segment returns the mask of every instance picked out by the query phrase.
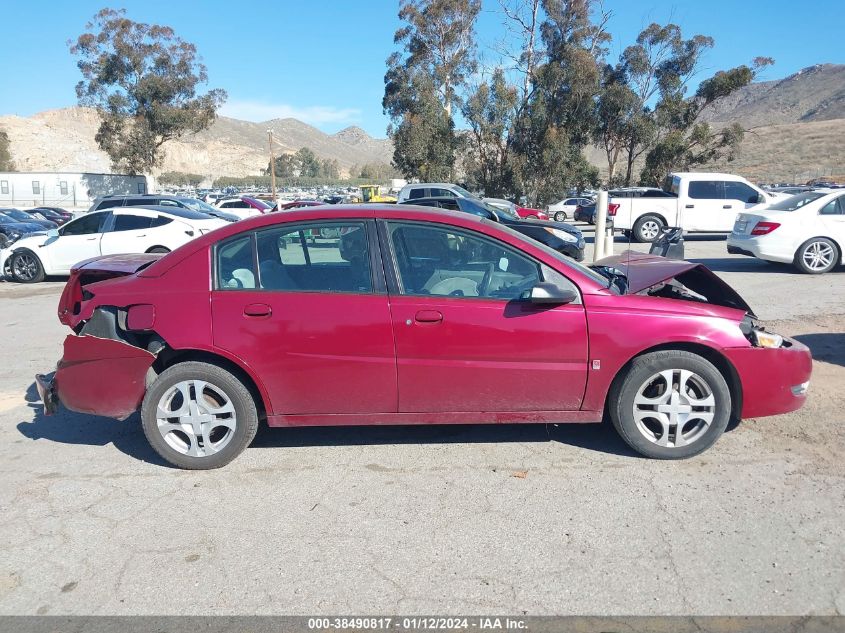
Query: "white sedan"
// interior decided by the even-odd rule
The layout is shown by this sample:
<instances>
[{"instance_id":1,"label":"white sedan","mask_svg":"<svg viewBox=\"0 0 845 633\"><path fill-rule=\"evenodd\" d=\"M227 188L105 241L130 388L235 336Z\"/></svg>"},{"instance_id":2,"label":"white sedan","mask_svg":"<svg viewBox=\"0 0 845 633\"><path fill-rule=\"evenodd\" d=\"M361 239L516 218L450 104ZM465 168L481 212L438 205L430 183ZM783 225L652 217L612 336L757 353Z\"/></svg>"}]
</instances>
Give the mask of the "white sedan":
<instances>
[{"instance_id":1,"label":"white sedan","mask_svg":"<svg viewBox=\"0 0 845 633\"><path fill-rule=\"evenodd\" d=\"M77 262L102 255L129 253L166 253L186 243L195 237L226 225L227 221L188 209L169 206L148 206L115 208L86 214L69 222L58 229L23 236L0 253L0 270L8 270L16 281L27 283L39 282L47 275L67 275Z\"/></svg>"},{"instance_id":2,"label":"white sedan","mask_svg":"<svg viewBox=\"0 0 845 633\"><path fill-rule=\"evenodd\" d=\"M575 210L579 206L585 206L593 203L593 200L583 197L570 197L549 206L547 210L549 217L555 221L560 222L564 222L574 217Z\"/></svg>"},{"instance_id":3,"label":"white sedan","mask_svg":"<svg viewBox=\"0 0 845 633\"><path fill-rule=\"evenodd\" d=\"M832 270L839 264L845 264L845 190L832 189L804 192L775 203L760 211L739 214L727 242L728 253L748 255L773 262L792 263L800 271L812 274L826 273Z\"/></svg>"}]
</instances>

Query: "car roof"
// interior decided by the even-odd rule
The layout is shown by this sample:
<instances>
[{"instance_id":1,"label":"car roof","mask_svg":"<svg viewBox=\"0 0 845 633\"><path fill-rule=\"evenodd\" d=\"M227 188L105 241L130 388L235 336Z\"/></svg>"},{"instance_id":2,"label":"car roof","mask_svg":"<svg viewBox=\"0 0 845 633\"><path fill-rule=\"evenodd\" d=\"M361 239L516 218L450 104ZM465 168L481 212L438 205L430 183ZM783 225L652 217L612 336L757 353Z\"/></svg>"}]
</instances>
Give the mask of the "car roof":
<instances>
[{"instance_id":1,"label":"car roof","mask_svg":"<svg viewBox=\"0 0 845 633\"><path fill-rule=\"evenodd\" d=\"M204 220L213 218L208 213L195 211L191 209L169 205L157 205L152 204L148 205L137 205L107 209L101 211L111 211L123 215L131 214L137 211L147 211L151 213L163 214L190 220Z\"/></svg>"},{"instance_id":2,"label":"car roof","mask_svg":"<svg viewBox=\"0 0 845 633\"><path fill-rule=\"evenodd\" d=\"M402 188L423 187L456 187L455 183L433 182L424 182L420 183L411 183L407 184Z\"/></svg>"},{"instance_id":3,"label":"car roof","mask_svg":"<svg viewBox=\"0 0 845 633\"><path fill-rule=\"evenodd\" d=\"M707 178L715 179L728 180L743 181L746 179L741 176L734 174L715 172L672 172L671 176L688 177L692 177L702 179L709 179Z\"/></svg>"}]
</instances>

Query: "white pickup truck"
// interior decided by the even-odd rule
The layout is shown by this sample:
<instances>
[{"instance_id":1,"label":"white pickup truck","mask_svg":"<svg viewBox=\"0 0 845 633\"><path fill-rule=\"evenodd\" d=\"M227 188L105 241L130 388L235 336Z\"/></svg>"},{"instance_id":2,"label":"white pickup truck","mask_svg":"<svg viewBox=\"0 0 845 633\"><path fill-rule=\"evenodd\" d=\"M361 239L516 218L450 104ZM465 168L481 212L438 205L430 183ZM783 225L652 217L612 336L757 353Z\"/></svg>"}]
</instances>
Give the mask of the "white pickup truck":
<instances>
[{"instance_id":1,"label":"white pickup truck","mask_svg":"<svg viewBox=\"0 0 845 633\"><path fill-rule=\"evenodd\" d=\"M737 213L752 209L761 208L783 198L783 194L766 192L739 176L717 173L678 172L667 175L662 191L653 189L629 190L618 197L611 195L609 200L608 215L613 221L614 229L620 229L634 240L640 242L652 242L664 226L682 227L685 232L731 233Z\"/></svg>"}]
</instances>

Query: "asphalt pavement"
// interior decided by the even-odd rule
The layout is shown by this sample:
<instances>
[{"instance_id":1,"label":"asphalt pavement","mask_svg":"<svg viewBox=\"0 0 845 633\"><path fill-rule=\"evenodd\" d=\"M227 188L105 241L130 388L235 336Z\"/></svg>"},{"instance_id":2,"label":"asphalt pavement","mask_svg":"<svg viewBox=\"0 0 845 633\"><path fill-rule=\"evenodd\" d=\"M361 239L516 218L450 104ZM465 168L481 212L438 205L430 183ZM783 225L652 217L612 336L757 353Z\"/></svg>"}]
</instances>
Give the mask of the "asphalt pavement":
<instances>
[{"instance_id":1,"label":"asphalt pavement","mask_svg":"<svg viewBox=\"0 0 845 633\"><path fill-rule=\"evenodd\" d=\"M775 331L801 337L817 356L807 407L790 415L742 422L702 456L681 462L656 462L633 455L606 425L407 427L261 429L254 445L223 470L190 473L165 466L147 445L136 415L123 422L68 412L45 418L33 387L33 374L52 370L67 332L54 315L62 282L25 286L0 282L0 614L304 614L443 613L711 615L842 614L845 605L845 271L817 277L726 253L724 239L696 238L687 241L687 257L707 264L736 288Z\"/></svg>"}]
</instances>

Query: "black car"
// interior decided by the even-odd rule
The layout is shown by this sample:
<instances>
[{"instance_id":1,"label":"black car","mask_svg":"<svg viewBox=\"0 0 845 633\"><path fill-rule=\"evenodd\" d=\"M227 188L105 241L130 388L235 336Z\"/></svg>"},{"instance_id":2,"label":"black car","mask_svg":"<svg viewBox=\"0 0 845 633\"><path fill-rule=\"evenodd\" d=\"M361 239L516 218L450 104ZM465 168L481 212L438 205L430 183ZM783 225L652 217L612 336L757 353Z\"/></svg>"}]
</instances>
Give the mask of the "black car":
<instances>
[{"instance_id":1,"label":"black car","mask_svg":"<svg viewBox=\"0 0 845 633\"><path fill-rule=\"evenodd\" d=\"M135 206L165 206L184 208L203 213L231 222L237 221L240 217L212 206L200 200L184 196L161 194L139 194L135 195L114 195L99 197L95 200L88 212L97 211L116 207Z\"/></svg>"},{"instance_id":2,"label":"black car","mask_svg":"<svg viewBox=\"0 0 845 633\"><path fill-rule=\"evenodd\" d=\"M43 232L43 228L37 224L20 222L3 213L0 213L0 250L6 249L21 237L32 233ZM0 274L0 278L10 276L9 266L11 258L7 257Z\"/></svg>"},{"instance_id":3,"label":"black car","mask_svg":"<svg viewBox=\"0 0 845 633\"><path fill-rule=\"evenodd\" d=\"M412 203L416 206L435 207L469 213L498 222L540 242L545 245L577 261L583 260L585 243L580 230L567 223L521 219L517 214L505 209L491 206L479 199L467 198L431 197L414 199Z\"/></svg>"},{"instance_id":4,"label":"black car","mask_svg":"<svg viewBox=\"0 0 845 633\"><path fill-rule=\"evenodd\" d=\"M14 208L0 208L0 212L16 221L24 223L37 224L43 229L54 229L58 227L57 223L52 221L39 219L24 211Z\"/></svg>"}]
</instances>

